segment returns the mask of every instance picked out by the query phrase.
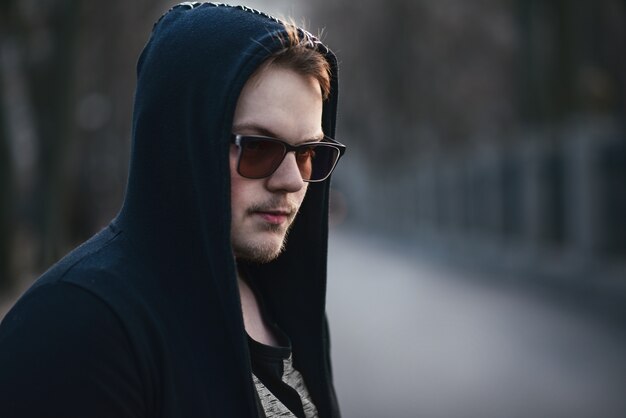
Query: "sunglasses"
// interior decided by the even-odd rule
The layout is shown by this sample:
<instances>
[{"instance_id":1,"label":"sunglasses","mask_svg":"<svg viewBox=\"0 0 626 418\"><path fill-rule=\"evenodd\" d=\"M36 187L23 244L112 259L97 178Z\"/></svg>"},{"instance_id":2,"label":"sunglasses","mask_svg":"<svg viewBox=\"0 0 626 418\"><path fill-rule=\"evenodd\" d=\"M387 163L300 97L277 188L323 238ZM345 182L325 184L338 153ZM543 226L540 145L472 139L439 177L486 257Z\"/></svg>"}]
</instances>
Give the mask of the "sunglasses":
<instances>
[{"instance_id":1,"label":"sunglasses","mask_svg":"<svg viewBox=\"0 0 626 418\"><path fill-rule=\"evenodd\" d=\"M239 150L237 165L237 172L243 177L254 179L259 179L271 176L281 164L288 152L294 152L297 165L304 182L320 182L326 180L334 169L339 159L345 152L346 146L333 139L325 136L321 141L307 142L294 146L284 141L274 138L262 136L250 136L233 134L230 141L237 146Z\"/></svg>"}]
</instances>

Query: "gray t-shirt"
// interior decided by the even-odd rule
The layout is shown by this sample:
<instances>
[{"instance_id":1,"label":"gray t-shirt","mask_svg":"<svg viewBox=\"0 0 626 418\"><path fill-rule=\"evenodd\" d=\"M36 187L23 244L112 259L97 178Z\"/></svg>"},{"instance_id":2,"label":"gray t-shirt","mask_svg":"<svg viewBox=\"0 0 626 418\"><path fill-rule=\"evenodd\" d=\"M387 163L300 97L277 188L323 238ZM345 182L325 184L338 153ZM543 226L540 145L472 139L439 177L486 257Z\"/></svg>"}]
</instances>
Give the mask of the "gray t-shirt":
<instances>
[{"instance_id":1,"label":"gray t-shirt","mask_svg":"<svg viewBox=\"0 0 626 418\"><path fill-rule=\"evenodd\" d=\"M252 363L253 379L259 398L260 403L267 418L279 417L294 418L318 418L317 410L311 399L302 375L293 367L292 352L289 339L279 329L275 328L273 333L277 336L281 346L277 347L262 344L248 337Z\"/></svg>"}]
</instances>

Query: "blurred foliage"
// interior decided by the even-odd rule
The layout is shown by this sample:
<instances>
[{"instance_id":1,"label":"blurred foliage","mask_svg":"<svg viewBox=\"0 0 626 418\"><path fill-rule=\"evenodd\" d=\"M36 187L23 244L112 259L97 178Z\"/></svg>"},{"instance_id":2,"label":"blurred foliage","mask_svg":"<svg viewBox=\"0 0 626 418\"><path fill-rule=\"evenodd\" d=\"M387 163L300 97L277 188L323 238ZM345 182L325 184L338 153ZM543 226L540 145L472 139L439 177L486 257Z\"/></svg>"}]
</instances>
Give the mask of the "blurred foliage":
<instances>
[{"instance_id":1,"label":"blurred foliage","mask_svg":"<svg viewBox=\"0 0 626 418\"><path fill-rule=\"evenodd\" d=\"M573 267L562 275L583 274L588 282L606 260L616 261L622 277L626 260L626 222L620 213L626 213L626 106L626 2L622 0L586 1L546 0L415 0L363 1L321 0L308 8L314 27L326 26L326 41L339 54L341 87L339 136L350 148L338 171L335 183L345 191L354 223L396 236L424 242L451 257L456 246L465 257L483 259L486 266L511 257L526 259L506 266L517 270L521 264L536 274L545 258L554 264L550 271L567 271L567 257L587 263L586 268ZM475 257L477 249L485 249L489 257Z\"/></svg>"},{"instance_id":2,"label":"blurred foliage","mask_svg":"<svg viewBox=\"0 0 626 418\"><path fill-rule=\"evenodd\" d=\"M0 218L0 285L8 288L17 277L29 277L47 267L73 246L107 223L121 202L127 168L135 61L153 23L165 8L164 2L145 0L130 2L109 0L106 4L73 0L5 0L0 7L0 99L0 183L2 187Z\"/></svg>"},{"instance_id":3,"label":"blurred foliage","mask_svg":"<svg viewBox=\"0 0 626 418\"><path fill-rule=\"evenodd\" d=\"M625 37L625 3L621 0L609 0L597 2L555 0L448 0L435 2L426 0L389 0L383 5L373 0L362 0L358 6L347 0L323 0L310 7L316 25L325 25L328 43L339 53L342 65L342 126L372 158L372 165L408 158L431 147L465 148L488 136L499 141L510 140L519 127L549 125L563 121L580 111L622 116L626 88Z\"/></svg>"}]
</instances>

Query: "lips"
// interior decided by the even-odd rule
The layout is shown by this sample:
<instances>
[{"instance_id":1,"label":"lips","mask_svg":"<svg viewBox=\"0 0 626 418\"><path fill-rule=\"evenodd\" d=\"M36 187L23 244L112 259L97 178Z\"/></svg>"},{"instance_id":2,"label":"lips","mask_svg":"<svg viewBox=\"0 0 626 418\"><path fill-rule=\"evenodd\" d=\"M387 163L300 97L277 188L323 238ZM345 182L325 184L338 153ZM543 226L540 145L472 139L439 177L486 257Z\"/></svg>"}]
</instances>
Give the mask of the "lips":
<instances>
[{"instance_id":1,"label":"lips","mask_svg":"<svg viewBox=\"0 0 626 418\"><path fill-rule=\"evenodd\" d=\"M287 210L275 209L268 210L262 209L264 210L257 210L252 213L257 215L270 224L279 225L287 221L291 216L292 212Z\"/></svg>"}]
</instances>

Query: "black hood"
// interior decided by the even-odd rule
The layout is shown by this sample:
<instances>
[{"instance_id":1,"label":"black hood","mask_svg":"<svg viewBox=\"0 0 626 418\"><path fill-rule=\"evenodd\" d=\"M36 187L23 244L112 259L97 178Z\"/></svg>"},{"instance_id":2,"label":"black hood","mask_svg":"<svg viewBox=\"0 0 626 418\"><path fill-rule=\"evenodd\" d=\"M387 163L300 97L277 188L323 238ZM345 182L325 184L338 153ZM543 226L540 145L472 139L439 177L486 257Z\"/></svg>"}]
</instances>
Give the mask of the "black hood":
<instances>
[{"instance_id":1,"label":"black hood","mask_svg":"<svg viewBox=\"0 0 626 418\"><path fill-rule=\"evenodd\" d=\"M229 143L233 115L239 94L248 78L271 53L282 47L283 25L275 19L250 9L205 3L187 3L174 7L159 20L139 60L129 181L123 208L110 225L50 268L19 300L0 324L0 405L8 417L54 416L79 417L257 418L259 414L236 280L236 267L230 243L230 194ZM325 317L326 272L329 181L310 184L283 254L270 264L238 266L247 269L247 278L254 281L270 314L292 341L294 367L301 372L321 418L339 418L331 374L328 333ZM325 135L334 136L337 94L336 60L330 51L314 38L302 31L311 46L326 56L332 71L330 98L324 104L322 125Z\"/></svg>"},{"instance_id":2,"label":"black hood","mask_svg":"<svg viewBox=\"0 0 626 418\"><path fill-rule=\"evenodd\" d=\"M251 9L208 3L186 3L174 7L159 20L138 62L130 171L126 197L121 210L111 227L130 242L135 255L132 263L149 265L149 272L143 269L139 287L151 308L161 315L167 332L173 332L199 373L199 385L222 380L221 392L236 394L244 404L252 405L252 390L240 391L251 383L248 355L236 280L236 268L230 245L230 197L229 144L233 116L238 97L246 81L268 56L282 47L280 40L285 29L277 19ZM329 181L310 185L298 216L290 233L285 252L270 264L246 266L274 319L292 340L295 367L302 373L322 417L336 416L331 379L325 308ZM330 97L324 104L322 127L325 134L334 138L337 100L337 67L334 55L314 37L303 31L310 44L327 57L332 72ZM220 359L206 362L207 351ZM216 366L215 361L225 362L224 366ZM227 379L219 373L231 374Z\"/></svg>"}]
</instances>

